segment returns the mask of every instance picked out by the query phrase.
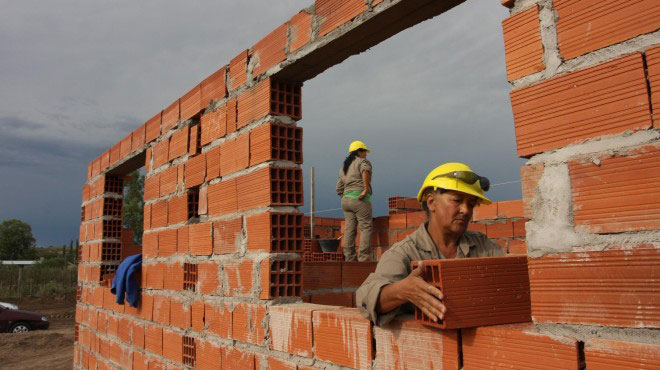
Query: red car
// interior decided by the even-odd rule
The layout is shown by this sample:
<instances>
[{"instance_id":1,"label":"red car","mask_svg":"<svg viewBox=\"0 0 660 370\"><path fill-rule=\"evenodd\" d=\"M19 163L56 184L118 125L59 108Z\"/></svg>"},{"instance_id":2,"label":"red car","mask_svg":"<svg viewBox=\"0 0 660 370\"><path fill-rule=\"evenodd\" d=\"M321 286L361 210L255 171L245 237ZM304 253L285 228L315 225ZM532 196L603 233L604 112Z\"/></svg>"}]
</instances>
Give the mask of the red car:
<instances>
[{"instance_id":1,"label":"red car","mask_svg":"<svg viewBox=\"0 0 660 370\"><path fill-rule=\"evenodd\" d=\"M43 330L48 329L50 323L47 318L37 313L28 311L18 310L8 308L0 304L0 332L5 332L18 333L27 332L33 330Z\"/></svg>"}]
</instances>

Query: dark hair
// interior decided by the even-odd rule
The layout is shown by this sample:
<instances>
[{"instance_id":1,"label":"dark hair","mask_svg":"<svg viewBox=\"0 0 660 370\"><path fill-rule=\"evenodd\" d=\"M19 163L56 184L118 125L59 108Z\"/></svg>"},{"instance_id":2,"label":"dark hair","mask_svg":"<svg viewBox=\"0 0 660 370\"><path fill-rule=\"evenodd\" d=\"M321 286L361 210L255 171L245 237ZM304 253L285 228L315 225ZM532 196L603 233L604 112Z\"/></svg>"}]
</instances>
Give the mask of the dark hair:
<instances>
[{"instance_id":1,"label":"dark hair","mask_svg":"<svg viewBox=\"0 0 660 370\"><path fill-rule=\"evenodd\" d=\"M344 174L346 174L348 170L349 167L356 158L358 153L359 149L350 153L345 159L343 165L343 170Z\"/></svg>"},{"instance_id":2,"label":"dark hair","mask_svg":"<svg viewBox=\"0 0 660 370\"><path fill-rule=\"evenodd\" d=\"M435 193L442 194L446 192L448 190L441 188L436 189L438 190L433 190L429 187L422 195L422 199L425 199L427 194L431 193ZM422 204L422 208L425 212L428 220L430 215L430 211L427 204L426 200L423 200Z\"/></svg>"}]
</instances>

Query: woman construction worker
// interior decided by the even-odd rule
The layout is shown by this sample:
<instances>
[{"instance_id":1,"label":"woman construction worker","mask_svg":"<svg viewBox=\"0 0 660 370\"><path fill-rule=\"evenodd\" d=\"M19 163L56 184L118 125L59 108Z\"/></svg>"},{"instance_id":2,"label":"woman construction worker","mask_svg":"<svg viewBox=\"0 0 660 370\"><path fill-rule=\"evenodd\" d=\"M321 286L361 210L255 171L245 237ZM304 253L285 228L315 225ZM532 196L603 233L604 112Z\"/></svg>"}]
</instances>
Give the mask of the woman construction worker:
<instances>
[{"instance_id":1,"label":"woman construction worker","mask_svg":"<svg viewBox=\"0 0 660 370\"><path fill-rule=\"evenodd\" d=\"M467 165L460 163L446 163L431 171L422 184L417 197L427 215L427 221L405 239L393 245L381 258L374 273L370 274L356 292L356 303L363 316L380 326L390 321L400 313L413 313L413 304L419 308L434 321L442 320L446 311L443 301L443 293L422 279L422 262L416 270L411 270L411 262L438 259L501 256L505 254L502 248L480 232L466 231L476 205L492 203L483 193L489 189L489 180L473 172Z\"/></svg>"},{"instance_id":2,"label":"woman construction worker","mask_svg":"<svg viewBox=\"0 0 660 370\"><path fill-rule=\"evenodd\" d=\"M360 232L360 238L359 261L371 261L371 255L370 242L372 230L372 211L371 198L372 190L371 185L372 165L366 158L370 150L362 141L353 141L349 147L349 153L339 171L339 176L336 186L336 192L341 198L342 207L345 217L345 227L343 239L344 243L344 255L346 261L356 261L355 246L356 228L359 224Z\"/></svg>"}]
</instances>

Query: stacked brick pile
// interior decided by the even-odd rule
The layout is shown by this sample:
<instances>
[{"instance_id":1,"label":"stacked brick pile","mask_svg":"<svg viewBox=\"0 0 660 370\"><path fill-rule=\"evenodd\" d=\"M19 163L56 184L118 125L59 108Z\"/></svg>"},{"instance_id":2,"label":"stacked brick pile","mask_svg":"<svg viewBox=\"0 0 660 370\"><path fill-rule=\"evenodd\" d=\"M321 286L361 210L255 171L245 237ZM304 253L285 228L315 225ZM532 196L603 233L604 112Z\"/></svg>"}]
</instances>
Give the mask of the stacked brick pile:
<instances>
[{"instance_id":1,"label":"stacked brick pile","mask_svg":"<svg viewBox=\"0 0 660 370\"><path fill-rule=\"evenodd\" d=\"M660 3L652 0L625 2L586 0L556 0L502 1L511 8L511 17L503 22L508 77L513 87L511 95L518 155L529 160L521 171L530 293L532 323L439 330L401 319L375 328L354 309L301 303L304 284L329 283L322 279L302 281L303 221L296 208L303 204L301 173L302 133L295 121L301 118L301 84L348 57L361 52L404 29L450 9L463 1L316 0L314 6L302 11L183 95L90 163L84 188L74 367L89 369L271 368L290 369L325 368L336 365L352 368L558 368L659 367L657 331L660 326L657 277L660 272L660 197L654 196L660 158L660 136L654 112L660 110ZM104 282L127 252L122 244L121 204L123 176L143 166L147 169L140 306L117 305ZM414 212L388 219L388 246L417 223ZM502 212L498 203L496 219L477 216L477 223L497 231L521 219ZM342 277L333 284L354 288L356 276L345 277L349 265L341 262L326 279ZM519 235L500 234L510 252ZM310 293L309 302L324 300Z\"/></svg>"}]
</instances>

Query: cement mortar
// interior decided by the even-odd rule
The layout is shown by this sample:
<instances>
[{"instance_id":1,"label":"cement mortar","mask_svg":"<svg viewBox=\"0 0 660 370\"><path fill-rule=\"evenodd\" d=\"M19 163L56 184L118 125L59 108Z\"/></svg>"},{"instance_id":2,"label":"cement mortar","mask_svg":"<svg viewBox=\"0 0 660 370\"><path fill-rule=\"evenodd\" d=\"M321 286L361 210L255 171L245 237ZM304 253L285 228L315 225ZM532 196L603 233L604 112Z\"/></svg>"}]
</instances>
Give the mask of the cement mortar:
<instances>
[{"instance_id":1,"label":"cement mortar","mask_svg":"<svg viewBox=\"0 0 660 370\"><path fill-rule=\"evenodd\" d=\"M539 15L540 23L540 31L543 48L544 50L543 59L545 66L545 70L542 72L545 78L549 78L555 75L562 62L562 59L559 53L557 37L556 23L558 16L554 8L551 0L545 0L540 3Z\"/></svg>"},{"instance_id":2,"label":"cement mortar","mask_svg":"<svg viewBox=\"0 0 660 370\"><path fill-rule=\"evenodd\" d=\"M555 74L548 74L541 72L526 76L512 82L513 89L526 87L548 79L558 77L565 74L595 66L618 58L627 55L635 53L644 52L649 48L660 44L660 30L652 33L647 34L636 37L618 44L603 48L562 62L558 67ZM544 42L544 48L547 47Z\"/></svg>"},{"instance_id":3,"label":"cement mortar","mask_svg":"<svg viewBox=\"0 0 660 370\"><path fill-rule=\"evenodd\" d=\"M660 329L645 329L623 328L588 325L562 324L535 324L533 331L537 333L554 337L566 337L575 339L589 345L590 340L596 338L600 338L630 342L650 344L660 344Z\"/></svg>"},{"instance_id":4,"label":"cement mortar","mask_svg":"<svg viewBox=\"0 0 660 370\"><path fill-rule=\"evenodd\" d=\"M510 13L512 16L528 9L533 6L542 2L544 2L547 0L516 0L513 7L510 9Z\"/></svg>"}]
</instances>

